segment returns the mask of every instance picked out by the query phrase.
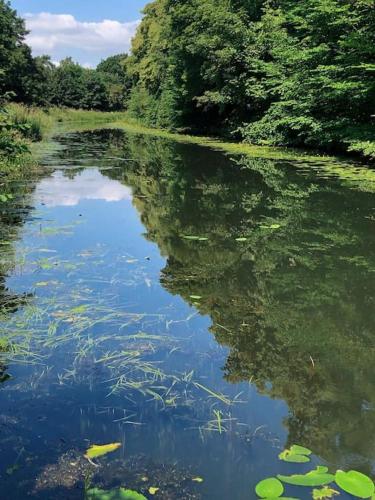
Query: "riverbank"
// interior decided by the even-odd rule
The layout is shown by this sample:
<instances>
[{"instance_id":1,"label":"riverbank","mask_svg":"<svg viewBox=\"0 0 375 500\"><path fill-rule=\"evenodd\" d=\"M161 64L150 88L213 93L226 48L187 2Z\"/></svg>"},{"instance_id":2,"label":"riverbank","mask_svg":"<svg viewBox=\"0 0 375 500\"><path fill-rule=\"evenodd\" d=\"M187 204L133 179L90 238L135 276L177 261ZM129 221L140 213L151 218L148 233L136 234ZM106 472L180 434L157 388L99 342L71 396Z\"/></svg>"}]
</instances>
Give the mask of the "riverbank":
<instances>
[{"instance_id":1,"label":"riverbank","mask_svg":"<svg viewBox=\"0 0 375 500\"><path fill-rule=\"evenodd\" d=\"M0 175L4 178L11 176L13 178L38 170L38 162L41 145L46 145L52 141L52 137L63 127L68 127L74 129L81 125L92 127L125 118L125 113L118 112L108 113L93 111L52 108L47 109L28 107L11 102L4 111L3 126L0 130L0 163Z\"/></svg>"},{"instance_id":2,"label":"riverbank","mask_svg":"<svg viewBox=\"0 0 375 500\"><path fill-rule=\"evenodd\" d=\"M200 145L232 154L243 154L251 157L307 163L314 166L329 165L334 168L337 162L337 156L332 156L320 151L312 151L286 147L276 147L252 145L244 142L230 142L217 138L177 133L172 131L147 127L134 120L130 119L126 112L107 112L53 108L46 109L36 108L30 108L17 104L10 104L7 108L12 123L23 131L18 140L24 147L20 149L20 153L12 156L0 158L0 171L3 177L38 168L39 152L45 149L40 146L44 143L47 147L56 133L63 131L71 131L88 129L105 128L118 128L130 133L139 134L162 138L182 143ZM358 166L353 163L353 152L357 158L364 159L364 155L348 148L347 155L345 156L349 177L358 176ZM375 149L372 142L368 141L367 149L362 141L362 151L367 151L366 159L370 161L375 160ZM344 171L341 157L340 162L340 172ZM370 171L367 170L366 178Z\"/></svg>"}]
</instances>

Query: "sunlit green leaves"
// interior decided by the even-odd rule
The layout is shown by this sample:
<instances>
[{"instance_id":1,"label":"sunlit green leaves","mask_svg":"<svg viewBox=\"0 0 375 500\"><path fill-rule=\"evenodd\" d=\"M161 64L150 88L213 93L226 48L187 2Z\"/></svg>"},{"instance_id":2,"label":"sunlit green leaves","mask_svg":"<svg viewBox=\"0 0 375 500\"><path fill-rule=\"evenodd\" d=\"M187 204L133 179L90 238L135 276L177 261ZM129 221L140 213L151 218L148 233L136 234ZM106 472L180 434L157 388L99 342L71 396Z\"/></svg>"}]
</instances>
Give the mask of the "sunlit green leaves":
<instances>
[{"instance_id":1,"label":"sunlit green leaves","mask_svg":"<svg viewBox=\"0 0 375 500\"><path fill-rule=\"evenodd\" d=\"M279 459L287 462L298 463L305 463L310 461L309 456L313 452L307 448L298 445L294 445L289 449L285 450L279 454Z\"/></svg>"},{"instance_id":2,"label":"sunlit green leaves","mask_svg":"<svg viewBox=\"0 0 375 500\"><path fill-rule=\"evenodd\" d=\"M327 485L335 480L335 476L327 472L328 468L319 466L315 469L303 475L299 474L291 475L290 476L278 475L277 478L281 481L288 484L299 486L309 486L313 487Z\"/></svg>"},{"instance_id":3,"label":"sunlit green leaves","mask_svg":"<svg viewBox=\"0 0 375 500\"><path fill-rule=\"evenodd\" d=\"M361 498L367 498L371 497L374 493L375 488L372 480L367 476L359 472L351 470L352 471L345 472L341 470L337 470L335 477L335 480L339 487L348 493L354 496Z\"/></svg>"},{"instance_id":4,"label":"sunlit green leaves","mask_svg":"<svg viewBox=\"0 0 375 500\"><path fill-rule=\"evenodd\" d=\"M276 498L282 495L284 491L284 487L280 480L272 477L263 480L258 483L255 489L257 495L262 498Z\"/></svg>"},{"instance_id":5,"label":"sunlit green leaves","mask_svg":"<svg viewBox=\"0 0 375 500\"><path fill-rule=\"evenodd\" d=\"M145 496L135 491L127 489L121 488L108 491L103 490L96 488L86 491L86 500L147 500Z\"/></svg>"},{"instance_id":6,"label":"sunlit green leaves","mask_svg":"<svg viewBox=\"0 0 375 500\"><path fill-rule=\"evenodd\" d=\"M93 445L86 451L85 456L85 457L90 459L99 457L107 454L116 450L121 447L121 443L110 443L112 444L102 445Z\"/></svg>"},{"instance_id":7,"label":"sunlit green leaves","mask_svg":"<svg viewBox=\"0 0 375 500\"><path fill-rule=\"evenodd\" d=\"M0 202L4 202L4 203L12 199L13 199L13 195L11 194L6 194L2 193L1 195L0 193Z\"/></svg>"}]
</instances>

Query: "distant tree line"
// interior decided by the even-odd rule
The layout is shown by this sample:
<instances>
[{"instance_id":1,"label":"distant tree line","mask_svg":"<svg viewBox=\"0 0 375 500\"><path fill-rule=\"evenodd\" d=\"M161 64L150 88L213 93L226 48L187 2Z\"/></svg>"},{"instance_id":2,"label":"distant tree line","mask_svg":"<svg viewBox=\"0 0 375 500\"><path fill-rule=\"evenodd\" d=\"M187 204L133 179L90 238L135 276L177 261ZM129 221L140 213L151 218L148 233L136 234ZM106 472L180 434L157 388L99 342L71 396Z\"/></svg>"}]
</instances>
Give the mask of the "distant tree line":
<instances>
[{"instance_id":1,"label":"distant tree line","mask_svg":"<svg viewBox=\"0 0 375 500\"><path fill-rule=\"evenodd\" d=\"M149 126L221 134L259 144L286 145L349 149L375 158L374 124L375 106L375 0L155 0L146 6L143 19L133 40L130 55L123 54L106 59L95 69L85 69L68 58L55 67L47 57L33 58L29 48L24 42L26 32L24 23L10 7L6 0L0 0L0 92L13 91L15 99L26 103L103 110L129 109L129 114Z\"/></svg>"}]
</instances>

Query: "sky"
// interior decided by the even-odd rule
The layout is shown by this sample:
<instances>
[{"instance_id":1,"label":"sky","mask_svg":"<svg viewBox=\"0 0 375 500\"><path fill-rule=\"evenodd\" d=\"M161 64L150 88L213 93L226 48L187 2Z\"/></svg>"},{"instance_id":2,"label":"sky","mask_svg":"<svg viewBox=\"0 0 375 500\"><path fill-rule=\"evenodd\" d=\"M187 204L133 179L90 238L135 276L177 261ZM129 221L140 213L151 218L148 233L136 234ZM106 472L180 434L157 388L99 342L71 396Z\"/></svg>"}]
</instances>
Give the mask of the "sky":
<instances>
[{"instance_id":1,"label":"sky","mask_svg":"<svg viewBox=\"0 0 375 500\"><path fill-rule=\"evenodd\" d=\"M141 11L149 0L11 0L12 7L17 10L19 15L25 19L27 28L30 32L26 41L32 47L34 55L48 54L56 64L62 59L69 56L86 67L94 67L103 59L111 55L129 51L131 39L141 18Z\"/></svg>"}]
</instances>

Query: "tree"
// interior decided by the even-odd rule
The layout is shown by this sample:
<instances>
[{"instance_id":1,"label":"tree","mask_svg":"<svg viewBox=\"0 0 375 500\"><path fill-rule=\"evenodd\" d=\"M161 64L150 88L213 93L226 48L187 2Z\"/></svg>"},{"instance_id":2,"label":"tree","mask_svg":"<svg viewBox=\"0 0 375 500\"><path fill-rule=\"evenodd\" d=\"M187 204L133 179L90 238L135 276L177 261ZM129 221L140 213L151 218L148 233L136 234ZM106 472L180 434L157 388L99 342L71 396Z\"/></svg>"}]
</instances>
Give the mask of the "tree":
<instances>
[{"instance_id":1,"label":"tree","mask_svg":"<svg viewBox=\"0 0 375 500\"><path fill-rule=\"evenodd\" d=\"M85 109L92 109L104 111L108 109L109 103L108 95L107 90L104 79L101 74L94 70L88 69L84 69L82 77L82 84L85 90L84 95L79 106Z\"/></svg>"},{"instance_id":2,"label":"tree","mask_svg":"<svg viewBox=\"0 0 375 500\"><path fill-rule=\"evenodd\" d=\"M5 0L0 0L0 92L3 96L6 92L12 92L16 100L29 102L31 97L29 91L30 80L34 73L34 63L31 54L31 50L24 42L27 33L24 21L18 17L16 11L11 8L9 2Z\"/></svg>"},{"instance_id":3,"label":"tree","mask_svg":"<svg viewBox=\"0 0 375 500\"><path fill-rule=\"evenodd\" d=\"M143 19L133 40L129 64L134 80L129 106L130 111L148 124L156 126L187 127L193 130L236 134L251 142L276 145L317 146L329 149L342 148L365 152L375 158L374 135L372 117L375 107L375 11L372 0L188 0L181 2L174 0L156 0L145 7Z\"/></svg>"},{"instance_id":4,"label":"tree","mask_svg":"<svg viewBox=\"0 0 375 500\"><path fill-rule=\"evenodd\" d=\"M116 110L121 110L125 108L126 104L132 84L132 79L128 71L128 54L120 54L110 57L100 62L96 69L96 70L100 75L106 87L108 102L108 109L115 111Z\"/></svg>"},{"instance_id":5,"label":"tree","mask_svg":"<svg viewBox=\"0 0 375 500\"><path fill-rule=\"evenodd\" d=\"M67 58L62 61L53 74L51 93L51 102L56 105L77 108L82 107L82 104L85 97L84 74L84 69L70 58Z\"/></svg>"},{"instance_id":6,"label":"tree","mask_svg":"<svg viewBox=\"0 0 375 500\"><path fill-rule=\"evenodd\" d=\"M31 103L38 106L48 106L51 102L52 84L54 76L54 73L56 69L49 56L43 55L45 56L39 56L34 58L34 72L30 81L29 95Z\"/></svg>"}]
</instances>

